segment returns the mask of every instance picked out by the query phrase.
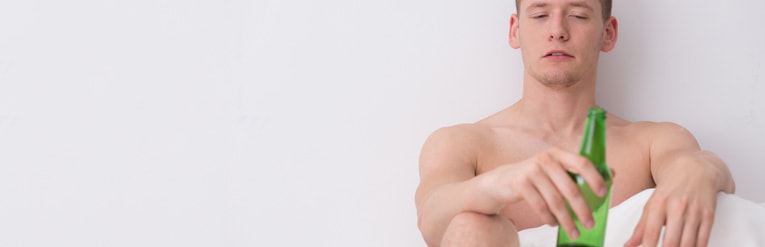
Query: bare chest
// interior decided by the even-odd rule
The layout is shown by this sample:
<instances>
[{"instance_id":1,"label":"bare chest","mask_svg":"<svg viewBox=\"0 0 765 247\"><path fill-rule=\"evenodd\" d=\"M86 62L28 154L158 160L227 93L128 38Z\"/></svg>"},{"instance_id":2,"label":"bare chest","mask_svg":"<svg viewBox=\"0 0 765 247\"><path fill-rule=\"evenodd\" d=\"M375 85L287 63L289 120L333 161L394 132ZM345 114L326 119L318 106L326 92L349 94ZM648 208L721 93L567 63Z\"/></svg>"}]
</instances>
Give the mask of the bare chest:
<instances>
[{"instance_id":1,"label":"bare chest","mask_svg":"<svg viewBox=\"0 0 765 247\"><path fill-rule=\"evenodd\" d=\"M617 205L633 195L643 190L654 186L650 171L650 159L648 151L648 145L644 145L640 142L623 135L613 134L607 138L606 158L608 166L613 169L615 173L612 200L612 206ZM534 138L519 138L498 138L478 155L477 174L486 173L500 166L512 165L527 159L554 146L573 152L578 152L579 146L578 140L564 140L554 144ZM541 221L534 214L530 214L531 210L524 202L517 205L508 205L501 213L514 221L519 228L523 229L542 225Z\"/></svg>"}]
</instances>

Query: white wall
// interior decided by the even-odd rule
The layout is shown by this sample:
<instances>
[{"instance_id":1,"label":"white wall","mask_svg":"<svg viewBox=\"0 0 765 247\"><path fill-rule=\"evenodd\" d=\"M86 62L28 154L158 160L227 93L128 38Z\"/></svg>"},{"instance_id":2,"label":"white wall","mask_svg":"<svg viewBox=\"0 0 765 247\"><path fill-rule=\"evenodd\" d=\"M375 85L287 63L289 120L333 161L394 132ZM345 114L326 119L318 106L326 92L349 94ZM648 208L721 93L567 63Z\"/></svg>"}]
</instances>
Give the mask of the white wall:
<instances>
[{"instance_id":1,"label":"white wall","mask_svg":"<svg viewBox=\"0 0 765 247\"><path fill-rule=\"evenodd\" d=\"M428 0L226 1L137 0L133 1L9 1L0 1L0 246L424 246L417 231L413 195L417 182L417 158L420 146L430 132L443 125L474 121L513 103L520 95L520 54L506 45L507 19L514 10L513 1ZM718 1L617 1L614 12L620 19L621 35L616 51L602 57L599 98L603 106L631 120L676 121L694 132L704 148L715 151L731 165L741 196L763 203L765 183L759 176L765 173L765 100L759 95L765 93L765 31L764 2L758 0Z\"/></svg>"}]
</instances>

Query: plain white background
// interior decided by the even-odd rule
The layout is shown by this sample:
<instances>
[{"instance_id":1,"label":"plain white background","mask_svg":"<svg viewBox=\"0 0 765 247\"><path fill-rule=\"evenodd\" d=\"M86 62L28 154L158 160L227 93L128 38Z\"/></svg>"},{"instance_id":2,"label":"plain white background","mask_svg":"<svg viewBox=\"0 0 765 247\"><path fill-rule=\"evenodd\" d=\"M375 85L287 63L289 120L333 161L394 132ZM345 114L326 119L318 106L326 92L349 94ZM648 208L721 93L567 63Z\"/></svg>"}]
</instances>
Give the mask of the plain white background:
<instances>
[{"instance_id":1,"label":"plain white background","mask_svg":"<svg viewBox=\"0 0 765 247\"><path fill-rule=\"evenodd\" d=\"M133 0L17 1L0 1L0 246L424 246L417 229L413 195L418 182L417 159L421 143L437 127L478 120L511 104L520 97L521 53L507 46L507 22L515 7L512 0L422 0L354 1L350 0L242 1ZM765 145L765 30L765 2L758 0L710 1L617 1L613 11L620 21L620 38L616 50L601 57L598 98L602 106L630 120L673 121L691 130L704 148L718 153L730 165L741 197L764 203Z\"/></svg>"}]
</instances>

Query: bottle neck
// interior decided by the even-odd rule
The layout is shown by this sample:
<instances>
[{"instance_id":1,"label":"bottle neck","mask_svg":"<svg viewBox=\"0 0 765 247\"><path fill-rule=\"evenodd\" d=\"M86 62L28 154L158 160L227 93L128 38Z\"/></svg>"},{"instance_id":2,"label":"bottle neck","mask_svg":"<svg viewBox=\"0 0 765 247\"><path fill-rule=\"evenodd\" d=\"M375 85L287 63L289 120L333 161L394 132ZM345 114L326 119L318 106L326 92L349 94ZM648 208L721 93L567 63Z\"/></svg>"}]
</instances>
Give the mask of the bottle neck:
<instances>
[{"instance_id":1,"label":"bottle neck","mask_svg":"<svg viewBox=\"0 0 765 247\"><path fill-rule=\"evenodd\" d=\"M606 165L605 154L606 149L605 144L606 139L605 136L606 133L605 124L606 113L603 109L595 107L595 108L590 109L585 125L584 133L582 139L582 143L580 151L580 155L581 155L589 159L594 166L599 170L604 169L608 169Z\"/></svg>"}]
</instances>

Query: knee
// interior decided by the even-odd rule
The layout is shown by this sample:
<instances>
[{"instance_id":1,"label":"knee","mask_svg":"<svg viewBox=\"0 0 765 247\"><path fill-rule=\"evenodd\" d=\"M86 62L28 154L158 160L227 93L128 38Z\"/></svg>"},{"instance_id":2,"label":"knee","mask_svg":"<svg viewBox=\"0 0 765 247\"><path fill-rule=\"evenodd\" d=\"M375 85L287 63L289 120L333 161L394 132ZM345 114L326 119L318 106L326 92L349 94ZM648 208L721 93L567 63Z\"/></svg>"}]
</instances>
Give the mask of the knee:
<instances>
[{"instance_id":1,"label":"knee","mask_svg":"<svg viewBox=\"0 0 765 247\"><path fill-rule=\"evenodd\" d=\"M470 231L475 231L482 232L486 230L491 229L491 226L495 220L494 217L496 216L490 216L478 213L472 212L463 212L454 216L450 222L447 228L446 232L453 231L461 232Z\"/></svg>"},{"instance_id":2,"label":"knee","mask_svg":"<svg viewBox=\"0 0 765 247\"><path fill-rule=\"evenodd\" d=\"M519 246L517 231L513 224L508 220L501 216L491 216L478 213L468 212L463 212L455 216L450 222L445 231L441 242L442 246Z\"/></svg>"}]
</instances>

